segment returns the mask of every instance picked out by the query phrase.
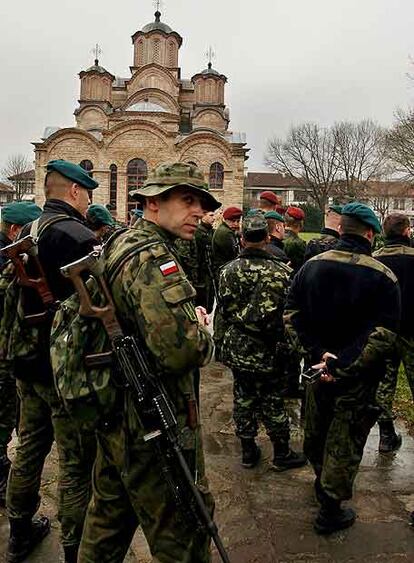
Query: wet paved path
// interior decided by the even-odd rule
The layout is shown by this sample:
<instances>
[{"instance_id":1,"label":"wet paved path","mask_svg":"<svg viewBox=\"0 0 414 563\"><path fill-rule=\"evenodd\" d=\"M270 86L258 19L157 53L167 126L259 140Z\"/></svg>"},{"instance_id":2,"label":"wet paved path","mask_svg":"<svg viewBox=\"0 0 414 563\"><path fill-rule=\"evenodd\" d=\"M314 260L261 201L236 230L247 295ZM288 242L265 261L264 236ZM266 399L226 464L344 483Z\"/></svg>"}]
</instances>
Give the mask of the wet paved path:
<instances>
[{"instance_id":1,"label":"wet paved path","mask_svg":"<svg viewBox=\"0 0 414 563\"><path fill-rule=\"evenodd\" d=\"M329 538L315 536L311 524L318 508L313 496L313 476L309 467L282 473L274 473L270 466L272 452L270 444L264 433L259 438L263 452L263 459L259 466L252 470L243 469L239 464L240 450L233 432L231 417L232 398L230 373L218 364L214 364L204 372L202 387L202 410L207 458L207 470L217 505L216 518L225 544L228 548L232 563L342 563L349 562L380 563L414 562L414 530L408 526L408 514L414 507L414 440L407 435L401 423L398 428L403 434L403 447L396 455L379 456L377 452L378 436L377 426L372 431L357 480L355 497L352 504L358 512L358 519L353 528L333 535ZM55 563L61 560L58 541L59 530L56 521L56 458L54 453L48 462L44 477L42 511L54 519L52 533L27 561L31 563ZM145 563L151 561L141 537L138 533L126 561ZM0 561L5 561L4 555L8 532L7 519L0 511ZM296 427L295 445L300 446L300 430ZM214 562L219 561L215 554Z\"/></svg>"}]
</instances>

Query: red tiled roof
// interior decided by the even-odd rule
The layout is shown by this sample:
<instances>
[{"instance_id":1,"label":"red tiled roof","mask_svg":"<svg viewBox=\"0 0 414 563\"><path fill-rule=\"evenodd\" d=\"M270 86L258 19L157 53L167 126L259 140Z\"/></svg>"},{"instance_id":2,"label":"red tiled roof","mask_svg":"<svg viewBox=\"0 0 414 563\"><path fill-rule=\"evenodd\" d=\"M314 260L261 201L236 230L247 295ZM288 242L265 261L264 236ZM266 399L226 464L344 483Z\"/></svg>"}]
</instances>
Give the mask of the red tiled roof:
<instances>
[{"instance_id":1,"label":"red tiled roof","mask_svg":"<svg viewBox=\"0 0 414 563\"><path fill-rule=\"evenodd\" d=\"M32 169L9 177L7 178L11 181L22 180L29 180L35 181L35 171L36 170Z\"/></svg>"},{"instance_id":2,"label":"red tiled roof","mask_svg":"<svg viewBox=\"0 0 414 563\"><path fill-rule=\"evenodd\" d=\"M414 197L414 185L410 183L397 181L369 181L366 185L365 190L365 194L373 197L378 196L412 197Z\"/></svg>"},{"instance_id":3,"label":"red tiled roof","mask_svg":"<svg viewBox=\"0 0 414 563\"><path fill-rule=\"evenodd\" d=\"M268 188L293 187L301 187L300 182L296 178L278 173L268 172L249 172L246 177L245 187L249 187Z\"/></svg>"}]
</instances>

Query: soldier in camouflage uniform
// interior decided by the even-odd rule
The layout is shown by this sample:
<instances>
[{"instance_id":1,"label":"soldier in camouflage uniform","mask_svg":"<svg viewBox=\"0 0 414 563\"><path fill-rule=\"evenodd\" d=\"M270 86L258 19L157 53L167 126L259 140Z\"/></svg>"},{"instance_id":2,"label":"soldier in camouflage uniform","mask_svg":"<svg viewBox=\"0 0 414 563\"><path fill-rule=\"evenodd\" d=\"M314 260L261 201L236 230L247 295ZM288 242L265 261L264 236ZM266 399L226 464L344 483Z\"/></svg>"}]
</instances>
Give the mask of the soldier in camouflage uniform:
<instances>
[{"instance_id":1,"label":"soldier in camouflage uniform","mask_svg":"<svg viewBox=\"0 0 414 563\"><path fill-rule=\"evenodd\" d=\"M94 434L80 434L77 427L68 415L56 392L50 361L50 331L54 313L53 309L48 311L39 324L32 325L25 321L26 316L40 314L46 310L33 288L21 287L16 309L6 307L5 317L11 314L15 320L10 333L8 358L13 360L20 406L19 437L7 487L6 502L10 525L10 536L8 550L8 563L17 563L24 560L37 543L43 539L50 529L49 519L45 517L32 519L40 504L39 490L44 463L55 438L59 457L58 503L62 542L64 549L66 563L75 563L85 515L91 492L91 469L95 458L96 442ZM85 216L89 201L88 190L95 189L99 185L79 166L60 159L48 162L45 183L46 202L38 223L24 226L22 236L32 234L38 241L38 257L45 273L48 285L54 298L62 302L75 291L72 283L61 276L60 267L69 261L77 260L98 246L97 238L85 225ZM29 257L28 266L29 271L34 266Z\"/></svg>"},{"instance_id":2,"label":"soldier in camouflage uniform","mask_svg":"<svg viewBox=\"0 0 414 563\"><path fill-rule=\"evenodd\" d=\"M341 507L342 501L351 499L353 486L368 435L379 414L375 396L379 381L383 375L385 360L394 346L400 317L400 291L396 277L388 268L371 257L371 244L375 233L380 231L381 227L373 211L365 205L358 203L344 205L341 222L341 237L335 249L316 256L307 262L293 280L286 305L285 322L292 343L308 357L308 363L325 370L319 381L308 387L304 450L313 467L316 476L315 491L321 507L314 525L316 533L327 534L351 526L356 518L355 511Z\"/></svg>"},{"instance_id":3,"label":"soldier in camouflage uniform","mask_svg":"<svg viewBox=\"0 0 414 563\"><path fill-rule=\"evenodd\" d=\"M383 226L385 246L374 253L374 257L393 271L397 278L401 289L402 313L400 331L395 351L388 359L386 377L380 384L377 395L378 404L383 408L378 420L380 432L379 452L388 453L398 449L401 445L402 439L400 435L396 433L393 422L393 415L392 408L397 382L399 367L402 361L413 398L414 398L414 330L413 325L414 303L413 287L414 283L414 250L411 246L410 234L411 230L408 215L397 213L386 216Z\"/></svg>"},{"instance_id":4,"label":"soldier in camouflage uniform","mask_svg":"<svg viewBox=\"0 0 414 563\"><path fill-rule=\"evenodd\" d=\"M327 210L325 216L324 226L321 231L321 237L309 240L307 244L304 259L305 262L314 256L319 254L328 250L334 249L339 239L339 226L341 218L342 206L338 205L330 205Z\"/></svg>"},{"instance_id":5,"label":"soldier in camouflage uniform","mask_svg":"<svg viewBox=\"0 0 414 563\"><path fill-rule=\"evenodd\" d=\"M243 467L254 467L260 459L260 450L255 442L260 417L274 446L273 467L280 471L302 466L306 463L306 457L289 449L289 421L281 394L285 385L284 376L283 356L276 350L285 346L284 330L282 316L291 270L266 250L269 239L266 219L261 215L244 218L242 232L243 249L238 258L224 266L221 271L219 285L221 312L223 316L225 329L223 341L223 363L232 369L234 378L234 418L237 436L241 439Z\"/></svg>"},{"instance_id":6,"label":"soldier in camouflage uniform","mask_svg":"<svg viewBox=\"0 0 414 563\"><path fill-rule=\"evenodd\" d=\"M0 507L5 505L6 487L10 464L7 454L7 447L16 424L16 385L11 361L5 359L5 350L0 350ZM31 202L14 202L2 207L2 221L0 225L0 250L14 241L25 224L38 218L42 212L41 208ZM0 252L0 319L4 320L4 301L7 288L14 278L14 266L5 259ZM9 327L3 327L4 333L4 340L8 339ZM2 348L7 344L2 340Z\"/></svg>"},{"instance_id":7,"label":"soldier in camouflage uniform","mask_svg":"<svg viewBox=\"0 0 414 563\"><path fill-rule=\"evenodd\" d=\"M303 210L297 207L289 206L285 215L285 227L284 250L290 262L289 264L293 270L293 275L298 271L303 264L306 248L306 242L298 236L301 231L302 231L305 217Z\"/></svg>"},{"instance_id":8,"label":"soldier in camouflage uniform","mask_svg":"<svg viewBox=\"0 0 414 563\"><path fill-rule=\"evenodd\" d=\"M181 445L208 506L212 509L213 501L208 491L205 475L199 422L194 419L194 387L192 371L210 361L213 349L211 337L198 318L193 303L195 293L176 257L173 244L176 237L190 241L204 212L215 209L220 205L209 192L201 173L195 166L181 163L159 165L135 194L144 203L144 218L127 232L120 235L114 244L106 248L105 261L108 270L128 251L136 252L124 261L110 282L119 321L131 332L140 334L173 403L178 421ZM162 470L162 464L151 442L144 441L145 434L128 391L119 390L118 400L112 405L106 405L105 410L113 409L106 423L98 428L98 453L93 476L93 497L88 509L78 563L122 563L137 527L141 526L150 547L154 560L163 563L210 562L209 537L207 531L191 529L180 519Z\"/></svg>"},{"instance_id":9,"label":"soldier in camouflage uniform","mask_svg":"<svg viewBox=\"0 0 414 563\"><path fill-rule=\"evenodd\" d=\"M194 236L196 246L199 268L199 280L200 284L196 291L200 295L199 304L205 307L208 313L212 312L214 304L214 291L212 277L214 271L212 259L212 240L214 232L213 224L215 219L214 212L208 212L202 218Z\"/></svg>"}]
</instances>

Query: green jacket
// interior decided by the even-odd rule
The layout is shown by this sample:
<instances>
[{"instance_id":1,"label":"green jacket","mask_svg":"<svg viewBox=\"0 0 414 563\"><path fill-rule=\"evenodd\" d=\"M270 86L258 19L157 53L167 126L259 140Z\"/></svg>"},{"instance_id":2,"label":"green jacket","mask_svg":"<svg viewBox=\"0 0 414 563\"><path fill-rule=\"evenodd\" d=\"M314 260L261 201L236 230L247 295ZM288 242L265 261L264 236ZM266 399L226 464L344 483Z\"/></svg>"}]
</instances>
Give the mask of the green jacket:
<instances>
[{"instance_id":1,"label":"green jacket","mask_svg":"<svg viewBox=\"0 0 414 563\"><path fill-rule=\"evenodd\" d=\"M287 229L285 233L284 244L284 250L290 261L290 265L293 270L293 273L295 273L300 269L304 262L305 253L306 249L306 242L302 239L295 233L292 231Z\"/></svg>"},{"instance_id":2,"label":"green jacket","mask_svg":"<svg viewBox=\"0 0 414 563\"><path fill-rule=\"evenodd\" d=\"M283 310L288 288L291 269L272 255L263 250L246 248L240 253L239 257L223 267L220 274L219 289L221 296L221 311L225 328L222 350L223 362L230 367L245 371L253 371L259 373L273 373L277 367L277 344L284 342Z\"/></svg>"},{"instance_id":3,"label":"green jacket","mask_svg":"<svg viewBox=\"0 0 414 563\"><path fill-rule=\"evenodd\" d=\"M219 226L214 233L212 240L213 263L214 265L216 275L218 276L218 271L221 267L237 257L240 251L239 236L223 221Z\"/></svg>"}]
</instances>

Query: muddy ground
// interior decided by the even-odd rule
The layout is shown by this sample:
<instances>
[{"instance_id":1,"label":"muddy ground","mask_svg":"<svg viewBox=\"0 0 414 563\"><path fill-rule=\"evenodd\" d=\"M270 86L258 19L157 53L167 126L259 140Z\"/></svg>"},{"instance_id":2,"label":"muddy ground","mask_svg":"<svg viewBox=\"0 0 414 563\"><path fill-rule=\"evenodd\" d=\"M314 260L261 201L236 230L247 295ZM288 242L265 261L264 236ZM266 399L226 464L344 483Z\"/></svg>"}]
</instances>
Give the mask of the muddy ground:
<instances>
[{"instance_id":1,"label":"muddy ground","mask_svg":"<svg viewBox=\"0 0 414 563\"><path fill-rule=\"evenodd\" d=\"M263 432L259 439L264 454L261 464L253 470L243 469L240 464L240 448L233 431L231 416L232 400L230 372L218 364L213 364L203 372L202 389L202 409L208 474L217 505L216 518L224 542L228 549L232 563L342 563L349 562L380 563L414 562L414 531L408 524L409 511L414 510L414 441L407 433L403 423L397 423L403 435L403 447L398 453L386 456L377 454L378 428L374 428L370 436L356 485L355 496L352 503L359 515L354 528L333 535L329 538L316 536L311 527L318 508L313 495L313 476L310 467L277 474L271 468L271 445ZM49 457L44 474L41 512L51 517L53 521L52 533L26 561L32 563L53 563L63 561L59 546L59 528L56 518L56 455L54 451ZM151 561L144 541L138 532L126 561L144 563ZM8 525L4 512L0 512L0 561L4 561L8 534ZM300 448L301 434L296 408L292 408L294 445ZM219 560L214 553L214 562Z\"/></svg>"}]
</instances>

